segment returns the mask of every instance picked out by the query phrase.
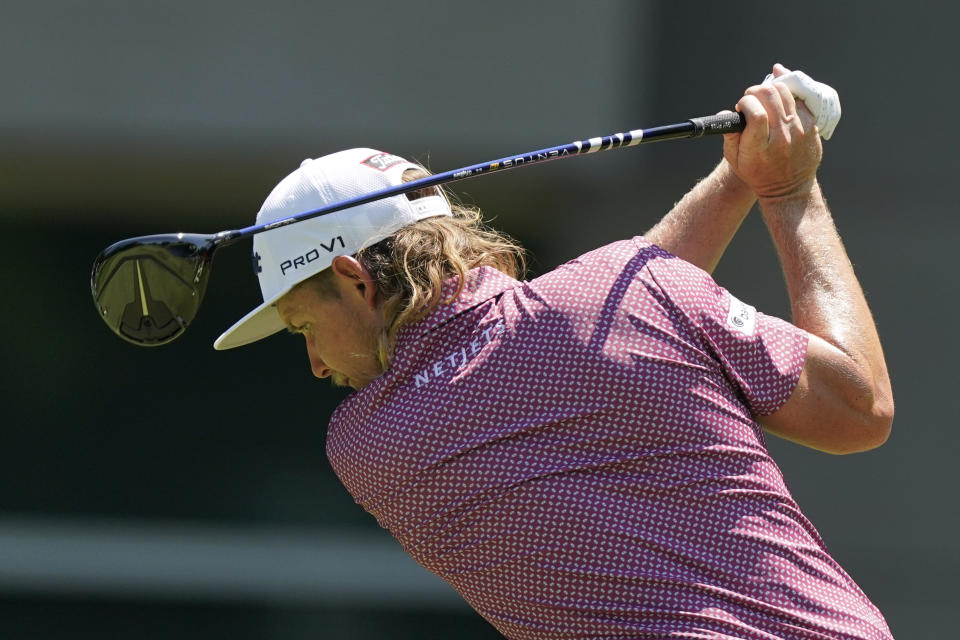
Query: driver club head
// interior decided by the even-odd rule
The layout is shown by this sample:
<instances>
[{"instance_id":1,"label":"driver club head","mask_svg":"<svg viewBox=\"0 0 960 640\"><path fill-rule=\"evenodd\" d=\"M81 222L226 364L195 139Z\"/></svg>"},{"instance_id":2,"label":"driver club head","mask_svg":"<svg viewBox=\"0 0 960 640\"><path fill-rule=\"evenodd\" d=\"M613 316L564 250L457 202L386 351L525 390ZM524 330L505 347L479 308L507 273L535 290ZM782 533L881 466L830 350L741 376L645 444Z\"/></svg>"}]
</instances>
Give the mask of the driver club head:
<instances>
[{"instance_id":1,"label":"driver club head","mask_svg":"<svg viewBox=\"0 0 960 640\"><path fill-rule=\"evenodd\" d=\"M182 233L144 236L120 241L108 247L95 258L91 274L91 292L100 316L119 337L138 346L159 346L170 342L180 336L195 317L205 292L215 247L214 236Z\"/></svg>"}]
</instances>

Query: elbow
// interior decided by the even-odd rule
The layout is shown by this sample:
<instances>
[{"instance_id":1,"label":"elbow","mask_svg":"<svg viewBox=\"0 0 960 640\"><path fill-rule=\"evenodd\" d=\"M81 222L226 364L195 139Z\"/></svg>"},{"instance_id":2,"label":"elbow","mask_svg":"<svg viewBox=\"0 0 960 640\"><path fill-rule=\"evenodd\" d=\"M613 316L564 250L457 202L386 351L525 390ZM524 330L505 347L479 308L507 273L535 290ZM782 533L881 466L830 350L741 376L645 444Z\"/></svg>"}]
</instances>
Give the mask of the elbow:
<instances>
[{"instance_id":1,"label":"elbow","mask_svg":"<svg viewBox=\"0 0 960 640\"><path fill-rule=\"evenodd\" d=\"M829 452L839 455L863 452L875 449L883 445L889 438L891 433L895 409L892 395L888 388L885 393L876 394L870 407L859 411L856 419L851 421L850 437L840 446Z\"/></svg>"},{"instance_id":2,"label":"elbow","mask_svg":"<svg viewBox=\"0 0 960 640\"><path fill-rule=\"evenodd\" d=\"M846 412L848 417L846 433L841 450L832 453L846 454L864 452L878 448L888 441L891 433L895 409L892 388L886 367L878 368L861 368L849 377L845 396Z\"/></svg>"},{"instance_id":3,"label":"elbow","mask_svg":"<svg viewBox=\"0 0 960 640\"><path fill-rule=\"evenodd\" d=\"M891 433L895 410L892 394L888 390L881 399L874 403L874 407L871 413L871 417L873 440L870 449L876 448L882 445L888 440Z\"/></svg>"}]
</instances>

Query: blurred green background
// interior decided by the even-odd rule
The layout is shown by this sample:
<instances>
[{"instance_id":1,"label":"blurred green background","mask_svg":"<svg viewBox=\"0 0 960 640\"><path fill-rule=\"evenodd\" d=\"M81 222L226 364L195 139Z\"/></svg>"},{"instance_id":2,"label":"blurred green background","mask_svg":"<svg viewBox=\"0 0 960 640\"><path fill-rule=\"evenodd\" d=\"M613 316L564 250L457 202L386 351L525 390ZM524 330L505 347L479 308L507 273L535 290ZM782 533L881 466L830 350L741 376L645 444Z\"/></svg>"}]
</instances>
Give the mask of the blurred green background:
<instances>
[{"instance_id":1,"label":"blurred green background","mask_svg":"<svg viewBox=\"0 0 960 640\"><path fill-rule=\"evenodd\" d=\"M350 146L372 146L417 159L438 171L585 137L671 122L728 108L778 60L838 88L845 118L827 147L820 179L876 316L892 374L898 409L892 439L880 450L848 457L831 457L772 438L769 443L795 496L837 557L885 614L898 638L944 638L956 635L951 613L958 599L957 420L949 398L957 391L956 129L957 5L931 2L716 3L624 0L459 3L205 0L160 2L10 0L0 9L0 230L4 239L3 391L0 463L0 638L494 638L499 636L450 590L407 558L342 489L324 458L325 421L343 393L311 378L300 339L283 335L228 353L213 352L215 336L260 300L246 246L220 251L203 308L187 335L163 349L138 349L119 340L97 319L87 285L91 260L107 244L132 235L176 231L210 232L249 225L269 189L303 160ZM643 232L720 159L720 140L664 143L491 176L453 187L533 251L533 276L600 244ZM762 223L753 213L715 274L719 282L767 313L789 314L778 265Z\"/></svg>"}]
</instances>

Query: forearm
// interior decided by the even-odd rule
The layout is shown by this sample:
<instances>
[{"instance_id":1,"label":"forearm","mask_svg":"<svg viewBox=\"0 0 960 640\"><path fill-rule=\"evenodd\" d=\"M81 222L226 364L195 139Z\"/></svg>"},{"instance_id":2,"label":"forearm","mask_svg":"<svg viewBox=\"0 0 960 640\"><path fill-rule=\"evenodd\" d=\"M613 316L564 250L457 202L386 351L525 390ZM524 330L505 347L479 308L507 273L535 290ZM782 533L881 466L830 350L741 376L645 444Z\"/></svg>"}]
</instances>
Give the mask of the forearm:
<instances>
[{"instance_id":1,"label":"forearm","mask_svg":"<svg viewBox=\"0 0 960 640\"><path fill-rule=\"evenodd\" d=\"M722 160L719 165L684 196L663 219L644 235L648 240L708 272L712 272L735 234L756 200L755 195L746 184L735 175L726 160Z\"/></svg>"},{"instance_id":2,"label":"forearm","mask_svg":"<svg viewBox=\"0 0 960 640\"><path fill-rule=\"evenodd\" d=\"M814 179L809 187L788 198L760 198L761 212L773 238L784 272L795 325L822 339L844 354L843 366L837 368L835 391L845 395L844 401L865 414L892 413L892 392L880 341L871 312L818 185Z\"/></svg>"}]
</instances>

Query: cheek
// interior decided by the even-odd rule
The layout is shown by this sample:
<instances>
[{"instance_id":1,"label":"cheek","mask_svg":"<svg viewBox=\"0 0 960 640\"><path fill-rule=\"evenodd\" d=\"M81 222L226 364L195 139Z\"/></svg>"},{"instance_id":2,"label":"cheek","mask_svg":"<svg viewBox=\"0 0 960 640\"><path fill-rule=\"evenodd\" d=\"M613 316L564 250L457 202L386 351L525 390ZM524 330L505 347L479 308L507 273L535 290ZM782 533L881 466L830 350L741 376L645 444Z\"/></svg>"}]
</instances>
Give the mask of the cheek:
<instances>
[{"instance_id":1,"label":"cheek","mask_svg":"<svg viewBox=\"0 0 960 640\"><path fill-rule=\"evenodd\" d=\"M333 333L323 326L313 326L309 332L304 333L305 344L308 352L312 359L320 359L322 355L328 357L338 350L343 348L343 345L349 341L340 333Z\"/></svg>"}]
</instances>

